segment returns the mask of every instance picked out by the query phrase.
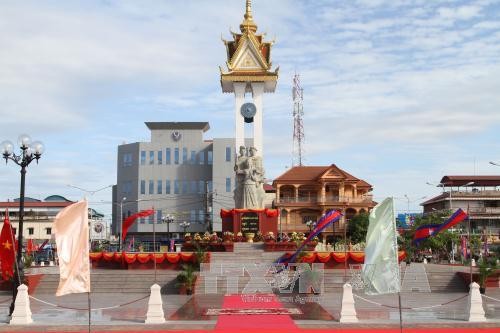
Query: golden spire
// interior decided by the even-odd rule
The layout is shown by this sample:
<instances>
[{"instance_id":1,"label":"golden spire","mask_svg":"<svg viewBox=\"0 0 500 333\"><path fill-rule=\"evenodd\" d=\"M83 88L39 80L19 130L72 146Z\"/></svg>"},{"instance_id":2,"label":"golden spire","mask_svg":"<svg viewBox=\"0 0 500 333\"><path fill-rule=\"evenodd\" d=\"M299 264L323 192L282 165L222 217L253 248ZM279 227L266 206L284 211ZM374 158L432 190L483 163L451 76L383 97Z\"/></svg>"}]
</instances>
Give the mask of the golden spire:
<instances>
[{"instance_id":1,"label":"golden spire","mask_svg":"<svg viewBox=\"0 0 500 333\"><path fill-rule=\"evenodd\" d=\"M251 0L246 0L246 10L244 16L244 20L240 25L240 30L243 32L247 31L245 30L252 31L254 34L257 30L257 26L253 20L251 5Z\"/></svg>"}]
</instances>

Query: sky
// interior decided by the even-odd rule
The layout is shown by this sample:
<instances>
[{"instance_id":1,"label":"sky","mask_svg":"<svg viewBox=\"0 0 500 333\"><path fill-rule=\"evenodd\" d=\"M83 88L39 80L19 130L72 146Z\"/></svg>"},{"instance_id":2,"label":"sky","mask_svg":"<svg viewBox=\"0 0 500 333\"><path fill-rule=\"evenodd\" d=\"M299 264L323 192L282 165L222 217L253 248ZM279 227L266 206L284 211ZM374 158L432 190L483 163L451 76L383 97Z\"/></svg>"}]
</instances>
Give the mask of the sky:
<instances>
[{"instance_id":1,"label":"sky","mask_svg":"<svg viewBox=\"0 0 500 333\"><path fill-rule=\"evenodd\" d=\"M267 178L273 179L291 167L293 126L291 89L293 74L300 73L304 94L305 165L336 165L373 185L375 201L391 195L396 198L397 210L421 211L422 198L438 194L440 190L425 183L438 183L443 175L500 174L500 168L490 165L489 161L500 161L499 139L500 119L500 0L455 1L399 0L354 0L338 1L316 0L253 0L253 15L259 31L275 42L272 52L273 65L280 67L276 93L264 96L264 160ZM121 1L4 1L0 4L0 140L16 141L19 134L26 133L45 143L46 151L39 163L28 166L26 196L42 199L51 194L60 194L74 201L86 194L68 184L92 191L116 183L117 146L125 142L149 141L149 134L144 121L209 121L211 128L204 138L233 137L234 96L221 92L219 66L225 66L226 54L221 38L230 39L230 29L238 31L244 12L245 0ZM19 197L19 168L12 163L0 163L0 201ZM111 211L111 192L109 188L87 196L94 208L107 213Z\"/></svg>"}]
</instances>

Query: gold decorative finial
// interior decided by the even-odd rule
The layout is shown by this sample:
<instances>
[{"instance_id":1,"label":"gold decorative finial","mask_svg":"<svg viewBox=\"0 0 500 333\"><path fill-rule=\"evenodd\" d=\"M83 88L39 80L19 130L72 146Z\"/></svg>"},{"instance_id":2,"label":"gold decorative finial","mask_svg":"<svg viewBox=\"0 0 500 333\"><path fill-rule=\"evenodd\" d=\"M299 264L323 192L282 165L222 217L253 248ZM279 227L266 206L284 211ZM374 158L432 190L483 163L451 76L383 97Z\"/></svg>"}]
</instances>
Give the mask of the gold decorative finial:
<instances>
[{"instance_id":1,"label":"gold decorative finial","mask_svg":"<svg viewBox=\"0 0 500 333\"><path fill-rule=\"evenodd\" d=\"M251 0L246 0L246 10L244 16L244 20L240 25L240 29L242 32L249 31L253 32L254 34L257 30L257 26L253 20L251 5Z\"/></svg>"},{"instance_id":2,"label":"gold decorative finial","mask_svg":"<svg viewBox=\"0 0 500 333\"><path fill-rule=\"evenodd\" d=\"M249 18L252 19L251 1L252 0L246 0L246 12L244 16L244 17L247 21Z\"/></svg>"}]
</instances>

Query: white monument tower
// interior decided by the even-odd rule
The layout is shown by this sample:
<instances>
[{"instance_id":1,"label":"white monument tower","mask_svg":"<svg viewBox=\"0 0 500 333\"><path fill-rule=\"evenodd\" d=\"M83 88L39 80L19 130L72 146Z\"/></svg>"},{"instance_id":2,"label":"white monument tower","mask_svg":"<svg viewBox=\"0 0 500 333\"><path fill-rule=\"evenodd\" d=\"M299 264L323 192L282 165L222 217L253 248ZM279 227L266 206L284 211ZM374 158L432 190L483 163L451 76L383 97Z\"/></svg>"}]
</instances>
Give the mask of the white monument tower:
<instances>
[{"instance_id":1,"label":"white monument tower","mask_svg":"<svg viewBox=\"0 0 500 333\"><path fill-rule=\"evenodd\" d=\"M220 68L221 74L221 85L223 93L235 93L235 145L240 153L235 164L236 179L234 195L236 208L257 209L263 208L264 188L264 171L262 163L263 149L263 93L274 93L278 77L278 69L271 71L271 50L273 42L264 42L264 34L256 34L257 26L253 20L251 4L251 0L247 0L244 19L240 26L241 33L231 32L233 40L229 41L223 40L227 51L227 72ZM245 147L245 123L253 123L253 147ZM247 95L250 99L246 100Z\"/></svg>"},{"instance_id":2,"label":"white monument tower","mask_svg":"<svg viewBox=\"0 0 500 333\"><path fill-rule=\"evenodd\" d=\"M278 69L271 71L271 50L273 42L264 42L264 34L256 34L257 28L252 16L251 0L247 0L244 19L240 26L241 33L231 32L233 40L229 41L224 40L227 52L227 72L221 68L221 84L223 93L235 93L235 133L236 147L244 146L245 134L244 133L245 123L253 123L253 134L254 146L258 156L263 156L263 93L274 93L278 77ZM245 98L247 93L251 94L251 101L245 103Z\"/></svg>"}]
</instances>

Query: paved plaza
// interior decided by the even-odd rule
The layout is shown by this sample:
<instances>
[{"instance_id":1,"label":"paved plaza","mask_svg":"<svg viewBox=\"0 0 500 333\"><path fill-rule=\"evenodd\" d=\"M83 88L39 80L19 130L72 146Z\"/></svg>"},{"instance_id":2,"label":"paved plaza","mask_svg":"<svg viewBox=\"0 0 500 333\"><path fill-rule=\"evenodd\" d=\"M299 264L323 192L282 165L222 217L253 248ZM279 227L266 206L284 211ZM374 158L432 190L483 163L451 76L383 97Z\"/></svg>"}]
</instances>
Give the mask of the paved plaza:
<instances>
[{"instance_id":1,"label":"paved plaza","mask_svg":"<svg viewBox=\"0 0 500 333\"><path fill-rule=\"evenodd\" d=\"M125 287L121 292L106 293L102 291L91 293L91 327L93 331L116 330L215 330L220 316L207 314L208 310L223 309L226 295L220 294L199 294L193 295L163 294L162 299L166 323L159 325L145 325L149 293L127 292ZM399 328L399 311L397 294L373 296L368 296L359 291L355 291L355 305L359 324L344 324L339 322L342 296L341 291L335 292L328 291L319 295L279 295L277 299L283 308L299 312L288 315L297 327L303 329L352 328ZM481 323L468 323L466 313L468 298L467 292L401 292L401 300L403 326L407 328L440 327L466 328L474 327L491 328L500 327L500 288L488 288L482 304L488 321ZM47 330L84 331L88 329L88 301L87 294L75 294L56 297L52 291L41 288L30 297L33 324L26 326L8 326L8 309L11 299L10 292L4 291L0 293L0 331L7 332L20 331L43 331ZM57 276L57 267L45 267L31 271ZM154 280L154 272L140 272L145 280ZM132 275L137 273L123 270L122 275ZM107 274L102 270L97 270L92 274ZM157 279L161 280L163 276L159 271ZM246 295L240 295L244 305ZM261 308L266 308L265 301Z\"/></svg>"}]
</instances>

